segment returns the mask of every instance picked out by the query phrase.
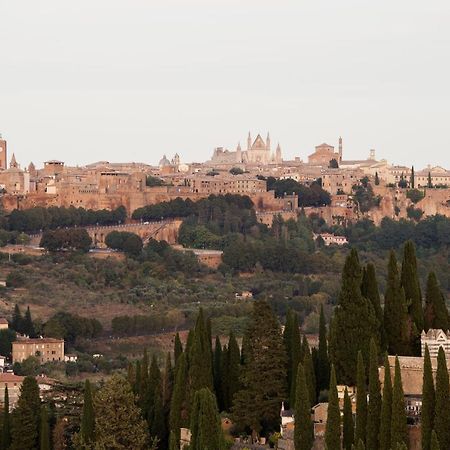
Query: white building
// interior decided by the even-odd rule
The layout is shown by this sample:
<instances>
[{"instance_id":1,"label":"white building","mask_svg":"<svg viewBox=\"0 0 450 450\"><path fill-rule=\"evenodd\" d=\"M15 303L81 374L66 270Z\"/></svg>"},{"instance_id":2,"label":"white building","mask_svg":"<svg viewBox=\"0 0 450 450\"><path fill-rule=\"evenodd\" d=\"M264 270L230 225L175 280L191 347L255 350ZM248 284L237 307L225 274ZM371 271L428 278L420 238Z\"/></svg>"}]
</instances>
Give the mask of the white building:
<instances>
[{"instance_id":1,"label":"white building","mask_svg":"<svg viewBox=\"0 0 450 450\"><path fill-rule=\"evenodd\" d=\"M446 359L450 359L450 332L439 329L431 329L427 331L429 332L422 331L421 336L421 347L422 357L425 353L425 347L427 344L431 359L432 358L436 358L438 356L439 348L442 347L445 353Z\"/></svg>"}]
</instances>

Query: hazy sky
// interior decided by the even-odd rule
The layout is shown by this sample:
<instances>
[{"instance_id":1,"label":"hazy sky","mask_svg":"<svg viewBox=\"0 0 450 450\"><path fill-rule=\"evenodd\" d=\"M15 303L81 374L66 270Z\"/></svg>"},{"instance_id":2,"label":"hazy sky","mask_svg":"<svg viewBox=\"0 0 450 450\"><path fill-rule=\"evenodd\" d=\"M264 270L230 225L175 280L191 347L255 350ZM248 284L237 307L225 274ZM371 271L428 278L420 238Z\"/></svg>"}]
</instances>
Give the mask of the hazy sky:
<instances>
[{"instance_id":1,"label":"hazy sky","mask_svg":"<svg viewBox=\"0 0 450 450\"><path fill-rule=\"evenodd\" d=\"M202 161L208 158L216 145L234 149L239 139L244 145L248 131L265 133L270 129L273 146L279 139L285 157L305 157L323 140L336 146L340 134L344 140L344 158L366 158L370 148L375 148L379 158L421 167L429 163L450 167L450 2L446 0L285 0L2 0L0 4L0 131L21 164L56 158L71 164L82 164L99 160L157 162L165 152L170 158L177 151L184 161Z\"/></svg>"}]
</instances>

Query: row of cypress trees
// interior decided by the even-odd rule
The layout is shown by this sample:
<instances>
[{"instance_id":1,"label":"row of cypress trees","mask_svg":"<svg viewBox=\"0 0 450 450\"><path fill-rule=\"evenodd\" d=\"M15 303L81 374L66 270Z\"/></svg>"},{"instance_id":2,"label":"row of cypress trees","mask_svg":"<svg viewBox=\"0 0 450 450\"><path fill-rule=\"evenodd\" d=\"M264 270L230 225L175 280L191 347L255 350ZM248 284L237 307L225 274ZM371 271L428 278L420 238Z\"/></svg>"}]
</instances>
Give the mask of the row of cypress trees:
<instances>
[{"instance_id":1,"label":"row of cypress trees","mask_svg":"<svg viewBox=\"0 0 450 450\"><path fill-rule=\"evenodd\" d=\"M417 268L417 261L413 242L409 241L404 245L402 265L399 272L395 251L391 251L388 264L387 284L384 299L384 308L382 308L379 290L374 266L370 263L363 267L360 263L357 251L353 249L346 259L342 275L341 288L338 301L331 324L330 337L330 360L334 364L338 381L353 386L356 382L357 351L362 350L364 361L368 367L369 346L370 340L374 339L379 349L394 355L420 355L420 333L431 328L441 328L445 330L450 329L450 321L443 294L440 290L436 275L432 272L428 275L425 300L423 304Z\"/></svg>"}]
</instances>

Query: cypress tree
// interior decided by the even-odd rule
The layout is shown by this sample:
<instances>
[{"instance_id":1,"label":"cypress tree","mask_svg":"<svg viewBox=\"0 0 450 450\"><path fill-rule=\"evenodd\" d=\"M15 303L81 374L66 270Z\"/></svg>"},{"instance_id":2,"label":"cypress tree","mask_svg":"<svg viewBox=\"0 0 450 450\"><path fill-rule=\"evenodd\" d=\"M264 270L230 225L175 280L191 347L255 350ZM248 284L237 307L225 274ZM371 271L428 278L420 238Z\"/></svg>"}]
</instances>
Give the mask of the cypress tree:
<instances>
[{"instance_id":1,"label":"cypress tree","mask_svg":"<svg viewBox=\"0 0 450 450\"><path fill-rule=\"evenodd\" d=\"M192 344L189 350L189 377L192 396L196 392L194 391L204 388L208 388L211 392L213 389L213 374L212 365L211 344L203 315L203 310L200 308L195 327Z\"/></svg>"},{"instance_id":2,"label":"cypress tree","mask_svg":"<svg viewBox=\"0 0 450 450\"><path fill-rule=\"evenodd\" d=\"M6 385L4 396L4 407L3 416L1 448L4 450L8 449L11 443L10 415L9 408L9 397L8 388Z\"/></svg>"},{"instance_id":3,"label":"cypress tree","mask_svg":"<svg viewBox=\"0 0 450 450\"><path fill-rule=\"evenodd\" d=\"M331 328L330 351L330 358L336 369L336 373L340 382L346 384L353 385L355 381L357 353L360 349L368 358L370 338L378 339L379 324L372 303L362 296L361 291L362 274L357 252L353 249L346 259L342 275L341 292L340 290L338 305L335 310Z\"/></svg>"},{"instance_id":4,"label":"cypress tree","mask_svg":"<svg viewBox=\"0 0 450 450\"><path fill-rule=\"evenodd\" d=\"M40 407L41 409L41 403L39 395L39 388L34 377L26 376L23 382L20 390L20 394L17 405L12 414L11 431L11 436L12 442L9 450L35 450L39 445Z\"/></svg>"},{"instance_id":5,"label":"cypress tree","mask_svg":"<svg viewBox=\"0 0 450 450\"><path fill-rule=\"evenodd\" d=\"M400 367L398 357L396 357L395 364L394 382L393 386L392 403L391 432L391 446L394 448L400 444L407 445L408 441L407 418L406 418L404 394L402 384Z\"/></svg>"},{"instance_id":6,"label":"cypress tree","mask_svg":"<svg viewBox=\"0 0 450 450\"><path fill-rule=\"evenodd\" d=\"M177 363L176 372L175 370L176 375L170 409L169 421L170 427L170 431L174 433L177 444L180 440L180 428L188 426L189 408L188 410L189 400L187 395L189 391L187 388L187 372L186 353L182 353L179 358Z\"/></svg>"},{"instance_id":7,"label":"cypress tree","mask_svg":"<svg viewBox=\"0 0 450 450\"><path fill-rule=\"evenodd\" d=\"M232 412L235 421L239 428L250 427L253 435L258 434L264 425L268 427L279 427L281 403L286 397L286 367L287 359L278 321L268 303L264 301L256 301L246 333L248 344L241 373L240 382L241 388L234 397Z\"/></svg>"},{"instance_id":8,"label":"cypress tree","mask_svg":"<svg viewBox=\"0 0 450 450\"><path fill-rule=\"evenodd\" d=\"M135 382L133 386L133 390L136 395L138 395L141 391L141 374L142 376L141 367L141 363L138 359L136 362L135 375Z\"/></svg>"},{"instance_id":9,"label":"cypress tree","mask_svg":"<svg viewBox=\"0 0 450 450\"><path fill-rule=\"evenodd\" d=\"M392 386L390 368L389 360L386 354L384 364L384 381L383 388L382 407L381 412L380 435L380 450L391 450L391 428L392 406Z\"/></svg>"},{"instance_id":10,"label":"cypress tree","mask_svg":"<svg viewBox=\"0 0 450 450\"><path fill-rule=\"evenodd\" d=\"M215 341L215 346L213 360L213 368L214 388L216 395L219 411L223 411L223 404L222 381L222 375L223 377L222 370L223 366L222 355L222 347L219 336L216 336Z\"/></svg>"},{"instance_id":11,"label":"cypress tree","mask_svg":"<svg viewBox=\"0 0 450 450\"><path fill-rule=\"evenodd\" d=\"M431 450L440 450L440 448L436 433L433 429L431 440Z\"/></svg>"},{"instance_id":12,"label":"cypress tree","mask_svg":"<svg viewBox=\"0 0 450 450\"><path fill-rule=\"evenodd\" d=\"M370 349L369 376L369 398L367 419L366 446L367 450L379 450L380 419L381 417L381 391L378 370L378 350L375 341L372 339Z\"/></svg>"},{"instance_id":13,"label":"cypress tree","mask_svg":"<svg viewBox=\"0 0 450 450\"><path fill-rule=\"evenodd\" d=\"M141 408L145 409L145 405L147 401L148 392L149 386L149 361L148 354L146 349L144 349L143 357L140 368L140 372L139 393L138 391L139 397L139 403Z\"/></svg>"},{"instance_id":14,"label":"cypress tree","mask_svg":"<svg viewBox=\"0 0 450 450\"><path fill-rule=\"evenodd\" d=\"M332 364L331 370L328 409L328 414L325 435L325 444L327 450L340 450L341 446L340 434L341 426L341 421L336 377L334 366Z\"/></svg>"},{"instance_id":15,"label":"cypress tree","mask_svg":"<svg viewBox=\"0 0 450 450\"><path fill-rule=\"evenodd\" d=\"M364 297L371 301L374 308L375 313L379 323L379 336L377 345L379 344L381 349L385 349L385 344L386 338L383 323L383 311L381 307L381 303L375 267L372 263L368 263L364 271L363 276L363 280L361 290Z\"/></svg>"},{"instance_id":16,"label":"cypress tree","mask_svg":"<svg viewBox=\"0 0 450 450\"><path fill-rule=\"evenodd\" d=\"M293 318L294 312L289 308L286 314L285 327L283 333L283 341L285 346L287 358L287 389L288 393L292 393L292 338L293 322Z\"/></svg>"},{"instance_id":17,"label":"cypress tree","mask_svg":"<svg viewBox=\"0 0 450 450\"><path fill-rule=\"evenodd\" d=\"M309 397L311 404L311 408L316 402L316 384L314 367L311 353L309 347L308 347L305 353L303 364L305 372L307 386L308 386Z\"/></svg>"},{"instance_id":18,"label":"cypress tree","mask_svg":"<svg viewBox=\"0 0 450 450\"><path fill-rule=\"evenodd\" d=\"M31 338L35 338L35 331L34 327L29 306L28 305L23 321L23 333Z\"/></svg>"},{"instance_id":19,"label":"cypress tree","mask_svg":"<svg viewBox=\"0 0 450 450\"><path fill-rule=\"evenodd\" d=\"M295 403L297 374L298 366L301 361L301 339L298 320L298 315L295 313L293 313L292 324L292 329L290 350L291 354L290 363L291 378L290 391L288 390L288 394L290 392L290 405L294 405ZM289 383L287 388L289 389ZM313 401L311 398L310 396L311 401ZM289 354L288 359L289 361Z\"/></svg>"},{"instance_id":20,"label":"cypress tree","mask_svg":"<svg viewBox=\"0 0 450 450\"><path fill-rule=\"evenodd\" d=\"M131 386L133 386L133 391L134 389L135 381L136 377L134 364L131 361L128 365L127 372L127 379Z\"/></svg>"},{"instance_id":21,"label":"cypress tree","mask_svg":"<svg viewBox=\"0 0 450 450\"><path fill-rule=\"evenodd\" d=\"M168 352L166 357L166 361L165 365L163 383L162 387L163 393L163 402L164 408L168 414L170 407L170 402L172 395L174 379L174 374L170 352Z\"/></svg>"},{"instance_id":22,"label":"cypress tree","mask_svg":"<svg viewBox=\"0 0 450 450\"><path fill-rule=\"evenodd\" d=\"M401 284L405 293L406 303L408 307L408 312L417 331L415 332L419 333L424 329L424 321L421 290L417 270L417 262L414 244L412 241L407 241L404 246L401 279ZM416 340L416 335L412 337Z\"/></svg>"},{"instance_id":23,"label":"cypress tree","mask_svg":"<svg viewBox=\"0 0 450 450\"><path fill-rule=\"evenodd\" d=\"M179 450L179 447L177 439L175 434L172 430L170 433L169 442L169 450Z\"/></svg>"},{"instance_id":24,"label":"cypress tree","mask_svg":"<svg viewBox=\"0 0 450 450\"><path fill-rule=\"evenodd\" d=\"M415 173L414 166L412 166L411 170L410 185L411 189L415 189Z\"/></svg>"},{"instance_id":25,"label":"cypress tree","mask_svg":"<svg viewBox=\"0 0 450 450\"><path fill-rule=\"evenodd\" d=\"M431 172L428 172L427 186L428 188L432 188L433 186L431 174Z\"/></svg>"},{"instance_id":26,"label":"cypress tree","mask_svg":"<svg viewBox=\"0 0 450 450\"><path fill-rule=\"evenodd\" d=\"M226 403L227 411L231 408L235 394L239 391L240 387L240 380L241 365L240 363L241 359L240 350L236 339L232 331L231 331L229 336L228 347L226 355L226 374L227 378Z\"/></svg>"},{"instance_id":27,"label":"cypress tree","mask_svg":"<svg viewBox=\"0 0 450 450\"><path fill-rule=\"evenodd\" d=\"M244 334L242 339L241 354L241 365L243 365L245 364L247 359L247 355L249 354L249 346L250 348L249 338L247 334Z\"/></svg>"},{"instance_id":28,"label":"cypress tree","mask_svg":"<svg viewBox=\"0 0 450 450\"><path fill-rule=\"evenodd\" d=\"M40 450L50 450L50 430L48 418L48 411L46 406L44 405L41 410L41 414L40 437Z\"/></svg>"},{"instance_id":29,"label":"cypress tree","mask_svg":"<svg viewBox=\"0 0 450 450\"><path fill-rule=\"evenodd\" d=\"M360 441L365 442L366 435L367 419L367 399L366 380L366 376L363 358L361 352L358 352L357 367L357 385L356 418L355 437L355 441L358 442Z\"/></svg>"},{"instance_id":30,"label":"cypress tree","mask_svg":"<svg viewBox=\"0 0 450 450\"><path fill-rule=\"evenodd\" d=\"M351 450L353 446L354 440L354 427L353 414L351 400L348 393L347 387L345 387L344 395L343 418L343 450Z\"/></svg>"},{"instance_id":31,"label":"cypress tree","mask_svg":"<svg viewBox=\"0 0 450 450\"><path fill-rule=\"evenodd\" d=\"M431 444L431 437L434 426L435 404L435 393L432 370L431 360L427 344L425 347L423 379L422 402L421 418L422 442L422 450L430 450Z\"/></svg>"},{"instance_id":32,"label":"cypress tree","mask_svg":"<svg viewBox=\"0 0 450 450\"><path fill-rule=\"evenodd\" d=\"M328 353L327 332L325 318L324 314L323 305L321 305L320 313L319 326L319 341L317 357L317 389L318 393L323 390L327 390L329 386L330 367Z\"/></svg>"},{"instance_id":33,"label":"cypress tree","mask_svg":"<svg viewBox=\"0 0 450 450\"><path fill-rule=\"evenodd\" d=\"M155 354L153 355L149 371L147 393L146 392L144 416L147 420L151 437L157 437L160 442L164 442L166 437L165 432L166 434L164 415L162 396L162 385L161 374Z\"/></svg>"},{"instance_id":34,"label":"cypress tree","mask_svg":"<svg viewBox=\"0 0 450 450\"><path fill-rule=\"evenodd\" d=\"M450 411L449 406L450 402L449 379L444 350L440 346L437 361L436 383L435 398L435 411L434 428L436 432L440 448L445 449L450 448Z\"/></svg>"},{"instance_id":35,"label":"cypress tree","mask_svg":"<svg viewBox=\"0 0 450 450\"><path fill-rule=\"evenodd\" d=\"M183 351L183 347L180 338L178 331L175 336L174 347L174 355L175 365L177 362L179 357Z\"/></svg>"},{"instance_id":36,"label":"cypress tree","mask_svg":"<svg viewBox=\"0 0 450 450\"><path fill-rule=\"evenodd\" d=\"M295 416L297 424L294 430L294 442L296 450L309 450L312 448L314 436L313 435L313 424L311 420L311 403L307 386L305 372L303 365L300 362L297 372L295 405Z\"/></svg>"},{"instance_id":37,"label":"cypress tree","mask_svg":"<svg viewBox=\"0 0 450 450\"><path fill-rule=\"evenodd\" d=\"M445 299L439 287L437 278L434 272L430 272L428 276L426 292L424 317L425 323L425 330L432 329L437 329L450 330L450 321Z\"/></svg>"},{"instance_id":38,"label":"cypress tree","mask_svg":"<svg viewBox=\"0 0 450 450\"><path fill-rule=\"evenodd\" d=\"M190 426L191 434L191 440L189 448L192 450L201 450L214 449L221 450L223 447L223 437L220 418L218 413L215 396L207 389L203 388L195 393L192 410Z\"/></svg>"},{"instance_id":39,"label":"cypress tree","mask_svg":"<svg viewBox=\"0 0 450 450\"><path fill-rule=\"evenodd\" d=\"M400 284L396 257L394 251L391 250L388 267L388 275L387 286L385 295L384 316L384 325L389 353L393 354L410 355L412 351L410 343L410 339L409 326L410 320L408 316L404 291Z\"/></svg>"},{"instance_id":40,"label":"cypress tree","mask_svg":"<svg viewBox=\"0 0 450 450\"><path fill-rule=\"evenodd\" d=\"M83 405L81 422L80 431L81 442L84 444L90 444L94 442L95 432L95 416L93 404L91 385L88 379L85 381L84 392L84 400Z\"/></svg>"},{"instance_id":41,"label":"cypress tree","mask_svg":"<svg viewBox=\"0 0 450 450\"><path fill-rule=\"evenodd\" d=\"M16 303L13 312L11 325L12 329L18 333L23 333L23 326L22 328L23 322L23 318L20 309L19 305Z\"/></svg>"}]
</instances>

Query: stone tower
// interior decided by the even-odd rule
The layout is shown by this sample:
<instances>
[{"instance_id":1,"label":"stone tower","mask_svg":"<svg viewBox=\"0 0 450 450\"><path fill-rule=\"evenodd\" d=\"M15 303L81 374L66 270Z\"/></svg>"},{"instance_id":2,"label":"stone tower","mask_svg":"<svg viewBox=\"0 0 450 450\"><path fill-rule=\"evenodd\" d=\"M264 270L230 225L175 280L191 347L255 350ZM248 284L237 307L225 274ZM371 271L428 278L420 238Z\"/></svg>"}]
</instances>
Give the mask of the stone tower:
<instances>
[{"instance_id":1,"label":"stone tower","mask_svg":"<svg viewBox=\"0 0 450 450\"><path fill-rule=\"evenodd\" d=\"M236 151L236 162L238 163L242 163L242 150L240 144L239 142Z\"/></svg>"},{"instance_id":2,"label":"stone tower","mask_svg":"<svg viewBox=\"0 0 450 450\"><path fill-rule=\"evenodd\" d=\"M339 137L339 163L343 162L342 161L343 155L343 148L342 137Z\"/></svg>"},{"instance_id":3,"label":"stone tower","mask_svg":"<svg viewBox=\"0 0 450 450\"><path fill-rule=\"evenodd\" d=\"M7 141L2 138L1 133L0 135L0 169L4 169L3 170L7 169Z\"/></svg>"}]
</instances>

